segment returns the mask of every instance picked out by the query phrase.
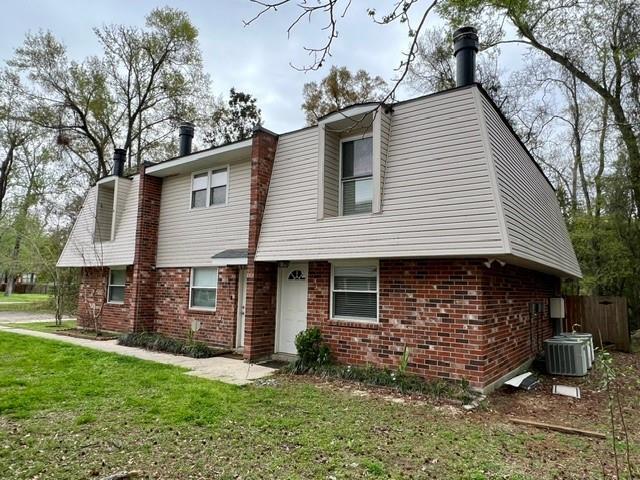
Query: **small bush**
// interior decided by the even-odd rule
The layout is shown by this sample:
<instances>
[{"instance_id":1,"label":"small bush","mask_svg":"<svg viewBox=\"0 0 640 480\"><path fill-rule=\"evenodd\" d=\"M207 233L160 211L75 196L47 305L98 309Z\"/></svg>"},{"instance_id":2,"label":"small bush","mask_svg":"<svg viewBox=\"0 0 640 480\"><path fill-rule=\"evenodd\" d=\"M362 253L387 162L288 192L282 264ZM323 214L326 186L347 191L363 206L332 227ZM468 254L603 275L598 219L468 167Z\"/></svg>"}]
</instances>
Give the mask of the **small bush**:
<instances>
[{"instance_id":1,"label":"small bush","mask_svg":"<svg viewBox=\"0 0 640 480\"><path fill-rule=\"evenodd\" d=\"M201 342L187 342L155 333L145 332L137 332L123 335L119 338L118 343L122 345L147 349L148 350L157 351L196 358L209 358L229 351L210 347Z\"/></svg>"},{"instance_id":2,"label":"small bush","mask_svg":"<svg viewBox=\"0 0 640 480\"><path fill-rule=\"evenodd\" d=\"M295 339L295 343L299 359L297 360L298 368L301 372L319 367L330 363L330 350L322 338L319 328L309 328L297 334Z\"/></svg>"}]
</instances>

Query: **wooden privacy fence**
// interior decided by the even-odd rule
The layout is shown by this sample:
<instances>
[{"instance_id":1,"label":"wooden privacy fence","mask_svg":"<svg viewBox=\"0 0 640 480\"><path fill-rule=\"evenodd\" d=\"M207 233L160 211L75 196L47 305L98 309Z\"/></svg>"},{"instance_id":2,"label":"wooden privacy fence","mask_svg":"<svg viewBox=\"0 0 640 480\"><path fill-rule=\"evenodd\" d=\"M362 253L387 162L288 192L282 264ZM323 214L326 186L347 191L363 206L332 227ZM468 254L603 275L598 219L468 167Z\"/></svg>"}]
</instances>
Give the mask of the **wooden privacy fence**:
<instances>
[{"instance_id":1,"label":"wooden privacy fence","mask_svg":"<svg viewBox=\"0 0 640 480\"><path fill-rule=\"evenodd\" d=\"M576 330L593 334L595 346L600 346L600 335L602 338L602 342L614 344L617 350L630 352L630 335L628 323L628 314L626 298L622 297L602 296L566 296L566 318L565 331L571 331L574 324L579 324Z\"/></svg>"}]
</instances>

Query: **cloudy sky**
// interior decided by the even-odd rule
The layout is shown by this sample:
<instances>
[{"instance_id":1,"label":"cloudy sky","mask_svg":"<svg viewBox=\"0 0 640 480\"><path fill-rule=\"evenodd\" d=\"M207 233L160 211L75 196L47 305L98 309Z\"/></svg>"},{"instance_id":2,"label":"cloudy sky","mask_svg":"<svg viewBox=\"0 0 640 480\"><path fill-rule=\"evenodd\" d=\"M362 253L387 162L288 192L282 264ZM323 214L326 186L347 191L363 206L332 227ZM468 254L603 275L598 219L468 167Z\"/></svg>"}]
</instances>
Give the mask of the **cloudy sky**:
<instances>
[{"instance_id":1,"label":"cloudy sky","mask_svg":"<svg viewBox=\"0 0 640 480\"><path fill-rule=\"evenodd\" d=\"M138 0L65 1L21 0L3 5L3 27L0 31L0 55L3 60L9 59L27 31L50 30L66 44L71 55L78 59L100 51L91 27L112 23L143 25L145 16L153 7L168 5L187 11L199 31L206 69L211 75L216 93L226 93L232 86L255 95L263 112L265 126L279 133L304 126L304 116L301 110L303 83L326 76L327 68L313 73L297 72L289 63L304 64L308 59L302 46L320 46L324 38L319 22L296 29L288 40L286 29L297 10L283 7L277 15L266 15L253 25L245 27L242 22L251 18L258 12L259 7L248 0L190 0L174 1ZM402 25L378 26L366 14L366 6L376 2L353 0L351 7L339 28L339 38L333 51L332 64L349 66L352 70L363 68L390 81L409 42Z\"/></svg>"}]
</instances>

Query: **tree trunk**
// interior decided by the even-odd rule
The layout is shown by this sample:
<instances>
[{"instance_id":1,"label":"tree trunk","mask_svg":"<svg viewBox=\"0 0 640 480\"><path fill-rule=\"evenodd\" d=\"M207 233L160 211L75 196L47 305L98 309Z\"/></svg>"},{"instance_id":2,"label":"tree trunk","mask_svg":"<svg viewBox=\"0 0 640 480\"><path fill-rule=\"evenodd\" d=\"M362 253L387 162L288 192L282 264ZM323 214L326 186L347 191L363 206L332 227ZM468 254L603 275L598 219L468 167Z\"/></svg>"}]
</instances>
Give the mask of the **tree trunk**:
<instances>
[{"instance_id":1,"label":"tree trunk","mask_svg":"<svg viewBox=\"0 0 640 480\"><path fill-rule=\"evenodd\" d=\"M8 185L8 178L12 168L14 156L14 146L10 145L5 158L0 165L0 215L2 214L3 204L3 200L6 194Z\"/></svg>"}]
</instances>

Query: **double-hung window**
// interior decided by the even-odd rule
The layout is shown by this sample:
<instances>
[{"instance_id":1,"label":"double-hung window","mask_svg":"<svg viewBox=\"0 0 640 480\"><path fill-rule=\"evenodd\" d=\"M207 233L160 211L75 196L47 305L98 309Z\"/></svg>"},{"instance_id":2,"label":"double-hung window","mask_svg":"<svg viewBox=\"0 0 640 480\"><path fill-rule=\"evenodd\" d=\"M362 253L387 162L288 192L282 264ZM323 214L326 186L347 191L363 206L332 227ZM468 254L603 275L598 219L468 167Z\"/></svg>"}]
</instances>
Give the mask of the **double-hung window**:
<instances>
[{"instance_id":1,"label":"double-hung window","mask_svg":"<svg viewBox=\"0 0 640 480\"><path fill-rule=\"evenodd\" d=\"M210 200L210 205L222 205L226 204L227 193L228 173L227 169L225 167L224 169L214 170L211 173Z\"/></svg>"},{"instance_id":2,"label":"double-hung window","mask_svg":"<svg viewBox=\"0 0 640 480\"><path fill-rule=\"evenodd\" d=\"M228 168L222 168L200 173L194 174L192 178L191 193L191 208L201 208L216 205L225 205L227 202L228 178Z\"/></svg>"},{"instance_id":3,"label":"double-hung window","mask_svg":"<svg viewBox=\"0 0 640 480\"><path fill-rule=\"evenodd\" d=\"M207 206L207 200L208 178L209 175L207 171L203 173L195 174L192 179L191 208L199 208Z\"/></svg>"},{"instance_id":4,"label":"double-hung window","mask_svg":"<svg viewBox=\"0 0 640 480\"><path fill-rule=\"evenodd\" d=\"M369 321L375 322L378 318L378 269L377 262L364 264L349 265L334 265L332 269L332 318L337 319Z\"/></svg>"},{"instance_id":5,"label":"double-hung window","mask_svg":"<svg viewBox=\"0 0 640 480\"><path fill-rule=\"evenodd\" d=\"M342 215L348 215L372 212L373 186L372 182L373 168L373 137L360 138L343 141L341 145L341 195Z\"/></svg>"},{"instance_id":6,"label":"double-hung window","mask_svg":"<svg viewBox=\"0 0 640 480\"><path fill-rule=\"evenodd\" d=\"M108 303L124 303L124 299L126 279L126 269L110 269L109 276L107 299L108 299Z\"/></svg>"},{"instance_id":7,"label":"double-hung window","mask_svg":"<svg viewBox=\"0 0 640 480\"><path fill-rule=\"evenodd\" d=\"M215 309L216 303L217 284L218 274L217 268L205 267L200 268L191 268L191 274L190 297L190 307L196 309L202 309L211 310Z\"/></svg>"}]
</instances>

